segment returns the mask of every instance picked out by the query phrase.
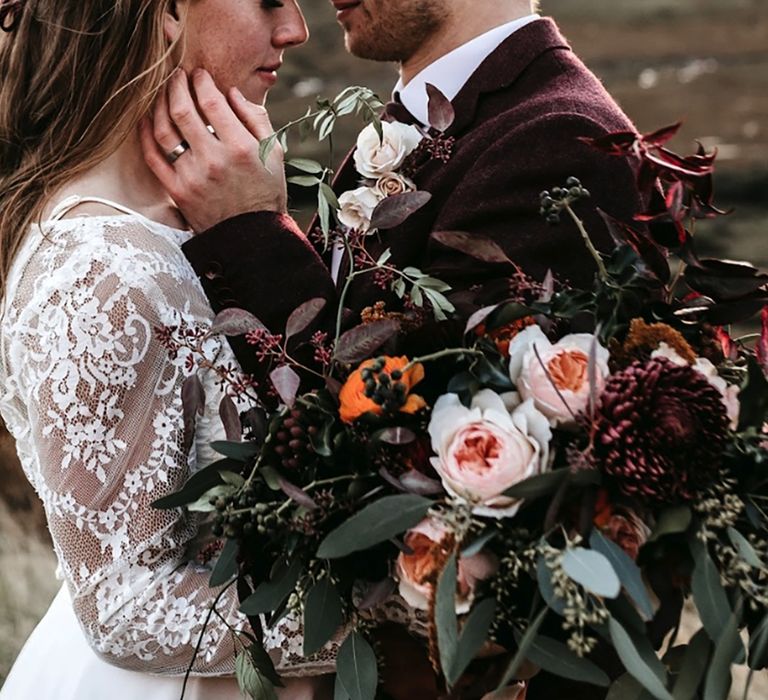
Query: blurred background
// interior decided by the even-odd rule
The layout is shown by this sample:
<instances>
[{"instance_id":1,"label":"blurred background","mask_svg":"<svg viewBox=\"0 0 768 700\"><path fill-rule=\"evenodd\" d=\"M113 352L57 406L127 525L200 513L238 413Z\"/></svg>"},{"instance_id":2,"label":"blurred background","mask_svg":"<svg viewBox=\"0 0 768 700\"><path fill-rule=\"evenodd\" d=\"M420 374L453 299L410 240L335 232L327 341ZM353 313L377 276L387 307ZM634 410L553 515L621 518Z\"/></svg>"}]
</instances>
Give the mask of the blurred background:
<instances>
[{"instance_id":1,"label":"blurred background","mask_svg":"<svg viewBox=\"0 0 768 700\"><path fill-rule=\"evenodd\" d=\"M680 152L693 152L697 138L709 148L718 147L717 199L721 208L736 208L735 215L703 224L699 232L709 253L750 260L768 269L768 0L543 0L543 12L554 17L578 54L601 79L641 131L650 131L682 119L685 125L671 147ZM11 439L0 427L0 686L21 645L55 594L54 561L39 504L19 468ZM279 86L270 97L270 111L276 127L302 115L317 96L332 97L349 84L370 86L386 101L397 76L394 66L359 61L346 56L331 8L321 0L305 0L303 4L312 35L309 45L288 54ZM335 153L337 162L354 138L360 125L353 120L337 131ZM291 155L328 157L314 145L291 143ZM768 698L768 681L762 673L749 698ZM295 204L299 218L306 220L307 210L297 198ZM734 697L742 697L743 675L735 682Z\"/></svg>"}]
</instances>

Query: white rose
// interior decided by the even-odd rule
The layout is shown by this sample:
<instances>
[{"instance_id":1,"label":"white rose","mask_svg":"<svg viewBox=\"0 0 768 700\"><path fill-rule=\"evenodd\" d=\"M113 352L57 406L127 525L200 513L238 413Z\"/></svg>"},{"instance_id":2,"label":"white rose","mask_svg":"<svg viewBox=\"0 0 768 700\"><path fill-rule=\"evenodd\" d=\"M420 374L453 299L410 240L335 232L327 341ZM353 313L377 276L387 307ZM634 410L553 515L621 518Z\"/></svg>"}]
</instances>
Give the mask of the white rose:
<instances>
[{"instance_id":1,"label":"white rose","mask_svg":"<svg viewBox=\"0 0 768 700\"><path fill-rule=\"evenodd\" d=\"M387 173L379 178L376 183L375 188L383 197L387 197L400 194L407 192L411 192L416 190L415 184L409 179L397 173Z\"/></svg>"},{"instance_id":2,"label":"white rose","mask_svg":"<svg viewBox=\"0 0 768 700\"><path fill-rule=\"evenodd\" d=\"M718 374L717 369L713 363L707 359L698 357L692 367L707 379L709 383L719 391L729 419L731 428L735 430L738 426L740 411L739 393L741 389L735 385L730 385ZM658 347L652 354L652 358L663 357L680 366L687 365L687 361L665 342L661 342Z\"/></svg>"},{"instance_id":3,"label":"white rose","mask_svg":"<svg viewBox=\"0 0 768 700\"><path fill-rule=\"evenodd\" d=\"M523 502L503 495L505 491L516 484L549 468L549 445L552 435L548 420L534 406L532 401L526 401L510 411L502 397L490 390L482 390L474 397L470 408L465 407L455 394L442 395L436 402L428 429L436 456L431 461L447 491L473 505L473 512L478 515L500 518L514 516Z\"/></svg>"},{"instance_id":4,"label":"white rose","mask_svg":"<svg viewBox=\"0 0 768 700\"><path fill-rule=\"evenodd\" d=\"M381 140L373 125L367 126L360 134L357 141L357 147L354 154L354 162L359 173L365 178L376 179L401 167L405 159L418 145L423 137L416 127L399 123L390 123L384 122L381 124L383 131L383 136Z\"/></svg>"},{"instance_id":5,"label":"white rose","mask_svg":"<svg viewBox=\"0 0 768 700\"><path fill-rule=\"evenodd\" d=\"M344 193L339 198L340 209L338 213L339 222L350 229L358 230L364 233L368 231L370 227L372 214L384 197L373 187L361 187Z\"/></svg>"},{"instance_id":6,"label":"white rose","mask_svg":"<svg viewBox=\"0 0 768 700\"><path fill-rule=\"evenodd\" d=\"M554 425L573 425L574 417L588 408L591 391L589 376L589 356L596 338L589 334L570 334L553 345L538 326L532 325L520 332L512 341L509 348L510 364L510 376L524 399L533 399L537 409L547 416ZM596 396L603 392L606 380L610 373L608 363L610 355L608 350L598 342L596 348Z\"/></svg>"}]
</instances>

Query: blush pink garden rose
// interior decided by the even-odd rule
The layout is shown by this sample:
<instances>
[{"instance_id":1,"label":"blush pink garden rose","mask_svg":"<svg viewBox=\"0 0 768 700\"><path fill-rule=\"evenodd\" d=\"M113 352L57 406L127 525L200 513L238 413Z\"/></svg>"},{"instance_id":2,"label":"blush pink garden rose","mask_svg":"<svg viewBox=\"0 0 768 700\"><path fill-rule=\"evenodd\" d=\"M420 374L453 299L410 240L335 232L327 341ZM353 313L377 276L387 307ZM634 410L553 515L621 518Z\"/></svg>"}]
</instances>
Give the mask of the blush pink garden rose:
<instances>
[{"instance_id":1,"label":"blush pink garden rose","mask_svg":"<svg viewBox=\"0 0 768 700\"><path fill-rule=\"evenodd\" d=\"M384 197L376 188L368 187L361 187L342 194L339 198L340 208L338 214L339 222L350 229L366 233L370 227L373 212Z\"/></svg>"},{"instance_id":2,"label":"blush pink garden rose","mask_svg":"<svg viewBox=\"0 0 768 700\"><path fill-rule=\"evenodd\" d=\"M698 357L692 367L706 378L712 386L720 392L729 420L731 429L735 430L738 426L740 414L740 405L739 398L740 388L736 385L730 385L718 373L716 367L709 359ZM666 343L662 342L652 354L652 358L663 357L681 366L689 363Z\"/></svg>"},{"instance_id":3,"label":"blush pink garden rose","mask_svg":"<svg viewBox=\"0 0 768 700\"><path fill-rule=\"evenodd\" d=\"M401 552L396 562L396 573L399 583L399 591L404 600L413 607L420 610L428 610L437 580L450 551L453 537L447 526L435 518L427 518L405 535L404 542L412 553L408 554ZM457 565L457 583L456 610L457 614L465 614L470 610L478 583L491 577L498 570L498 560L490 553L482 551L469 557L459 557Z\"/></svg>"},{"instance_id":4,"label":"blush pink garden rose","mask_svg":"<svg viewBox=\"0 0 768 700\"><path fill-rule=\"evenodd\" d=\"M357 170L363 177L376 180L382 176L396 171L401 167L406 158L418 145L423 137L416 127L395 122L382 122L383 138L380 137L373 125L368 125L359 135L354 156L354 160Z\"/></svg>"},{"instance_id":5,"label":"blush pink garden rose","mask_svg":"<svg viewBox=\"0 0 768 700\"><path fill-rule=\"evenodd\" d=\"M436 402L429 426L432 447L437 456L431 460L447 492L472 504L474 514L498 518L510 517L516 514L522 502L504 495L505 491L516 484L549 468L549 445L552 435L548 419L536 409L532 401L520 402L517 394L508 394L503 397L489 390L482 390L474 397L470 409L463 405L456 394L443 395Z\"/></svg>"},{"instance_id":6,"label":"blush pink garden rose","mask_svg":"<svg viewBox=\"0 0 768 700\"><path fill-rule=\"evenodd\" d=\"M570 334L553 345L538 325L532 325L520 332L512 341L509 348L510 364L510 376L524 400L532 399L538 409L555 425L573 425L575 416L585 411L588 406L591 389L589 378L589 356L596 338L589 334ZM596 348L596 396L600 394L610 373L608 364L610 352L598 342Z\"/></svg>"}]
</instances>

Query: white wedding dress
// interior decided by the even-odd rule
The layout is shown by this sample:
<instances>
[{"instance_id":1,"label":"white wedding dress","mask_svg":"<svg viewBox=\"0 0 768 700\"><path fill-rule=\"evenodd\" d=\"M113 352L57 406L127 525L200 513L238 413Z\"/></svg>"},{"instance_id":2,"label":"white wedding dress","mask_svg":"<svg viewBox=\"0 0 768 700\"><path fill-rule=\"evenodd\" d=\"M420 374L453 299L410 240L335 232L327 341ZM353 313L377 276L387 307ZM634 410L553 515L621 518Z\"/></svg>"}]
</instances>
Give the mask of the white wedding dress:
<instances>
[{"instance_id":1,"label":"white wedding dress","mask_svg":"<svg viewBox=\"0 0 768 700\"><path fill-rule=\"evenodd\" d=\"M217 411L222 391L213 375L202 376L207 399L190 456L184 453L181 384L190 372L184 350L172 357L156 336L158 326L209 327L213 314L196 276L180 247L192 234L156 223L115 203L76 197L63 202L49 220L31 228L13 264L4 298L0 343L0 412L16 442L23 469L43 502L64 586L19 656L0 692L0 700L180 700L183 676L203 635L185 698L242 698L234 678L235 647L232 632L245 626L233 589L224 594L206 627L205 620L218 591L208 587L209 570L190 561L188 552L198 533L198 519L181 510L153 510L151 502L178 489L193 471L216 459L207 443L225 436ZM301 659L301 628L290 616L265 639L281 673L303 677L334 670L335 644L308 660ZM120 211L120 215L61 218L81 201L99 201ZM223 365L236 363L227 342L211 338L207 350ZM295 699L315 697L303 680L280 696Z\"/></svg>"}]
</instances>

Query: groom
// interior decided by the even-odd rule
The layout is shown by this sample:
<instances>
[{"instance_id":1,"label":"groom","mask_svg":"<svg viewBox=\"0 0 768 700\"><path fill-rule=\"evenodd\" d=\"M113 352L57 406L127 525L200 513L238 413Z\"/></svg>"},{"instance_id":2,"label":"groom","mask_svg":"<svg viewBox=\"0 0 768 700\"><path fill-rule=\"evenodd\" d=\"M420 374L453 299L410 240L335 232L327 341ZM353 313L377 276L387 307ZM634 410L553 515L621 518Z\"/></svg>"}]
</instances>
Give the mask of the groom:
<instances>
[{"instance_id":1,"label":"groom","mask_svg":"<svg viewBox=\"0 0 768 700\"><path fill-rule=\"evenodd\" d=\"M539 192L563 184L569 176L577 176L593 196L579 212L600 249L610 249L610 237L595 210L596 205L624 221L642 209L633 162L596 152L578 139L635 129L597 79L576 57L551 20L539 17L531 0L332 0L350 52L362 58L400 63L400 76L388 114L390 119L427 124L427 83L433 84L452 101L457 117L445 135L456 139L451 159L424 162L412 177L418 188L433 194L430 203L398 227L379 232L377 249L390 248L394 265L411 265L450 283L455 290L468 294L509 277L509 267L484 263L440 245L429 234L434 231L462 231L493 239L527 274L542 280L548 269L577 285L589 285L596 269L573 223L549 227L539 214ZM287 316L303 302L319 296L336 303L336 285L326 262L284 210L284 183L279 168L263 169L256 156L256 139L268 134L260 108L250 105L231 106L206 75L195 75L192 81L200 109L214 111L219 124L233 127L217 130L218 138L196 144L187 135L191 118L198 134L211 119L190 114L191 95L183 88L171 92L169 113L185 115L177 133L191 143L195 158L181 155L173 165L174 173L148 148L148 161L199 233L183 247L216 310L230 306L247 308L274 332L282 332ZM363 279L353 288L346 304L357 314L382 294L380 290ZM161 152L171 153L178 144L164 127L171 119L160 110L154 125ZM335 186L338 193L357 187L353 161L348 158L338 173ZM215 176L207 178L198 169L216 156ZM430 697L429 691L414 685L402 697ZM255 366L245 347L238 356L246 370ZM407 671L400 680L417 683L417 674ZM239 121L244 121L254 136L243 136ZM398 659L393 656L390 676L396 675ZM236 134L228 146L224 133Z\"/></svg>"},{"instance_id":2,"label":"groom","mask_svg":"<svg viewBox=\"0 0 768 700\"><path fill-rule=\"evenodd\" d=\"M596 206L625 221L644 208L636 189L632 162L595 151L578 139L634 128L597 79L573 53L552 20L539 17L531 0L332 0L350 52L365 59L400 62L400 76L389 113L400 121L427 122L427 83L433 84L453 102L457 118L445 134L457 140L450 161L429 160L412 176L418 188L432 193L432 201L400 226L380 232L378 248L390 248L394 265L413 266L442 279L461 291L507 277L510 268L481 262L440 245L429 236L432 231L462 231L492 238L526 273L541 280L549 268L559 277L578 285L590 285L596 268L572 222L549 227L539 214L539 194L576 175L592 195L579 212L600 249L610 249L610 237L595 210ZM199 275L215 310L234 305L247 308L275 332L281 332L289 312L311 297L326 297L333 304L337 292L328 267L285 211L280 168L262 169L256 156L242 158L242 152L256 153L255 136L249 145L234 127L240 141L217 157L216 177L205 181L199 170L209 150L224 149L223 136L192 147L194 158L184 154L174 162L175 179L155 169L197 231L204 231L185 245L185 252ZM198 104L216 107L217 120L239 121L224 96L216 91L210 78L198 75L192 79ZM357 314L382 294L363 278L353 289L346 304ZM177 124L181 136L187 139L189 91L171 92L170 114L185 113L185 124ZM357 175L349 158L337 173L336 192L356 188ZM159 115L154 127L163 152L170 153L177 144L160 127L168 115ZM250 132L259 135L259 107L239 105L238 114L251 111ZM241 351L240 358L247 370L253 368L252 358ZM196 180L196 189L179 184Z\"/></svg>"}]
</instances>

